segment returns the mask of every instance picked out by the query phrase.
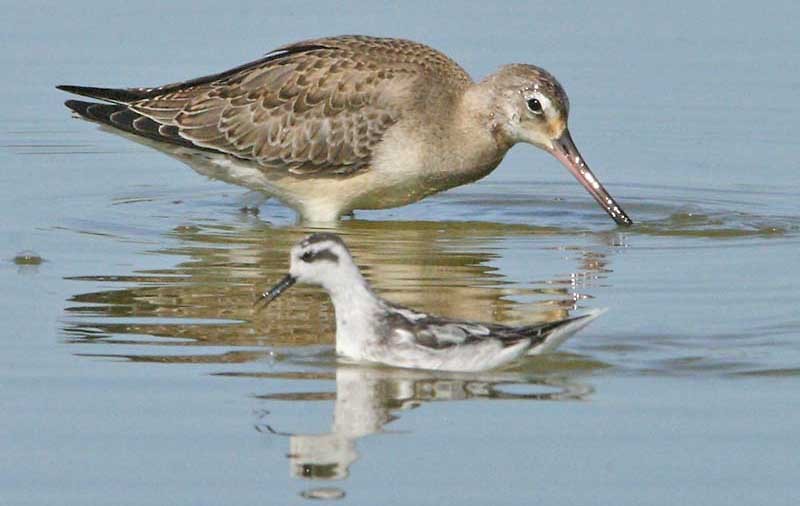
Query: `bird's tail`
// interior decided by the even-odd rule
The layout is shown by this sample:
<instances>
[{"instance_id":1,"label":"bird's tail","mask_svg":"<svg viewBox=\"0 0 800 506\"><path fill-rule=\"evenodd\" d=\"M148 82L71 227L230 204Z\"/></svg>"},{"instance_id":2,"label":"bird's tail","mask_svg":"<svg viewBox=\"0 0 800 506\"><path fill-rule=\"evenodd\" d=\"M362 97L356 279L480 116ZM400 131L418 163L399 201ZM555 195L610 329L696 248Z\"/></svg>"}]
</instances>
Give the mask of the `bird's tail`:
<instances>
[{"instance_id":1,"label":"bird's tail","mask_svg":"<svg viewBox=\"0 0 800 506\"><path fill-rule=\"evenodd\" d=\"M123 89L107 88L84 86L70 85L59 85L55 88L66 92L118 104L125 104L147 97L147 90L134 88Z\"/></svg>"},{"instance_id":2,"label":"bird's tail","mask_svg":"<svg viewBox=\"0 0 800 506\"><path fill-rule=\"evenodd\" d=\"M557 348L570 337L590 323L592 321L607 311L607 309L594 309L585 314L564 320L554 327L541 343L536 344L528 351L527 355L535 355L550 352Z\"/></svg>"}]
</instances>

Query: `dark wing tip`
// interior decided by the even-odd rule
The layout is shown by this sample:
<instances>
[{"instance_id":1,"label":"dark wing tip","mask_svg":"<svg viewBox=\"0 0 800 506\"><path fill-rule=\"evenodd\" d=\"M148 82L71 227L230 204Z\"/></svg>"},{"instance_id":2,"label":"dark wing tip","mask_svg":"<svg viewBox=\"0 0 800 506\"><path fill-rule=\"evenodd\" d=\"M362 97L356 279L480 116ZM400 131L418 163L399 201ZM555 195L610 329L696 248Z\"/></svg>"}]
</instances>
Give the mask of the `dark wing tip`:
<instances>
[{"instance_id":1,"label":"dark wing tip","mask_svg":"<svg viewBox=\"0 0 800 506\"><path fill-rule=\"evenodd\" d=\"M158 141L202 150L179 135L177 128L173 126L161 124L130 109L125 104L111 104L73 100L67 100L64 105L81 117L88 120L111 126L123 131L143 137Z\"/></svg>"},{"instance_id":2,"label":"dark wing tip","mask_svg":"<svg viewBox=\"0 0 800 506\"><path fill-rule=\"evenodd\" d=\"M84 117L90 118L89 107L94 103L75 100L68 100L63 104L76 113Z\"/></svg>"},{"instance_id":3,"label":"dark wing tip","mask_svg":"<svg viewBox=\"0 0 800 506\"><path fill-rule=\"evenodd\" d=\"M74 94L115 103L128 103L142 98L147 95L143 90L129 89L123 89L105 88L84 86L68 85L57 85L56 88L62 91Z\"/></svg>"},{"instance_id":4,"label":"dark wing tip","mask_svg":"<svg viewBox=\"0 0 800 506\"><path fill-rule=\"evenodd\" d=\"M513 329L517 334L533 340L534 344L543 341L554 331L562 327L594 316L594 312L582 315L574 316L559 320L520 327Z\"/></svg>"}]
</instances>

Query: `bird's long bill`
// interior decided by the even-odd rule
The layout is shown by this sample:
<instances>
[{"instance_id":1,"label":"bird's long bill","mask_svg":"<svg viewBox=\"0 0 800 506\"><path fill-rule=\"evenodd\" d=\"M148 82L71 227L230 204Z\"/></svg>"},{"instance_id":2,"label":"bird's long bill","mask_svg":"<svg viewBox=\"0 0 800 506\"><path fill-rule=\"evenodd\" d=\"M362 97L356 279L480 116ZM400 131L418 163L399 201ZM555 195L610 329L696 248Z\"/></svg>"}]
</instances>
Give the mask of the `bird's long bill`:
<instances>
[{"instance_id":1,"label":"bird's long bill","mask_svg":"<svg viewBox=\"0 0 800 506\"><path fill-rule=\"evenodd\" d=\"M552 154L567 167L567 168L605 210L618 225L632 225L633 221L631 219L605 189L589 168L574 143L567 128L558 139L554 140Z\"/></svg>"},{"instance_id":2,"label":"bird's long bill","mask_svg":"<svg viewBox=\"0 0 800 506\"><path fill-rule=\"evenodd\" d=\"M290 274L288 274L283 278L274 286L269 290L263 293L256 302L256 304L263 303L263 308L282 294L286 290L296 283L297 278L296 278Z\"/></svg>"}]
</instances>

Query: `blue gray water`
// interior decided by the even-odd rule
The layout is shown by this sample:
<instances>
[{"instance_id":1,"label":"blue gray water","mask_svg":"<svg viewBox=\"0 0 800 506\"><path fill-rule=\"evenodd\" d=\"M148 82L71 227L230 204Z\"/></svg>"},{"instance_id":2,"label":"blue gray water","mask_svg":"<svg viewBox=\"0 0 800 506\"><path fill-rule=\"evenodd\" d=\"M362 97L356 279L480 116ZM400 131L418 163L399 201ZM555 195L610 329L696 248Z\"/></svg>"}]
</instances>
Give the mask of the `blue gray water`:
<instances>
[{"instance_id":1,"label":"blue gray water","mask_svg":"<svg viewBox=\"0 0 800 506\"><path fill-rule=\"evenodd\" d=\"M250 2L227 5L184 1L171 3L3 3L0 21L0 239L0 504L300 504L311 498L340 499L347 504L795 504L800 491L800 401L800 231L798 121L800 117L799 8L790 3L686 3L675 5L487 2L404 3L391 9L360 1L341 7L313 2ZM173 159L69 117L55 84L154 85L223 70L290 41L337 33L391 35L420 40L447 52L477 78L504 62L535 62L557 75L571 96L571 133L597 175L638 223L632 229L618 229L556 161L530 147L518 146L489 178L400 209L360 213L339 228L371 281L388 298L434 313L511 323L558 317L596 307L610 311L553 354L498 373L449 375L337 364L332 351L332 310L320 290L299 287L264 312L253 312L252 297L285 272L287 247L307 232L287 209L269 200L256 216L238 211L247 191L205 178Z\"/></svg>"}]
</instances>

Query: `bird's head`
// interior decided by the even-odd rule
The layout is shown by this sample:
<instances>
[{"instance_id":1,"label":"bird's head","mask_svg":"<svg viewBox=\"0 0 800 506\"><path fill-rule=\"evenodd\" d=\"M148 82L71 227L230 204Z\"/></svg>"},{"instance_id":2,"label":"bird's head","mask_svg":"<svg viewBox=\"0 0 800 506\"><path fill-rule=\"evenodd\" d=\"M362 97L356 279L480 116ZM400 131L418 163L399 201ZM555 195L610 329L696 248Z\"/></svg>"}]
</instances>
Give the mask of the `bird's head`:
<instances>
[{"instance_id":1,"label":"bird's head","mask_svg":"<svg viewBox=\"0 0 800 506\"><path fill-rule=\"evenodd\" d=\"M586 163L572 140L568 127L569 100L563 88L553 75L538 67L525 64L513 64L501 67L499 71L486 78L480 85L491 87L493 98L493 127L508 144L523 142L534 145L552 154L568 169L617 223L621 225L629 225L634 223L599 182Z\"/></svg>"},{"instance_id":2,"label":"bird's head","mask_svg":"<svg viewBox=\"0 0 800 506\"><path fill-rule=\"evenodd\" d=\"M305 238L292 247L290 254L290 266L289 273L271 289L263 293L258 302L268 304L283 293L287 289L296 283L319 285L331 292L360 278L360 274L346 245L338 235L331 233L315 233Z\"/></svg>"}]
</instances>

